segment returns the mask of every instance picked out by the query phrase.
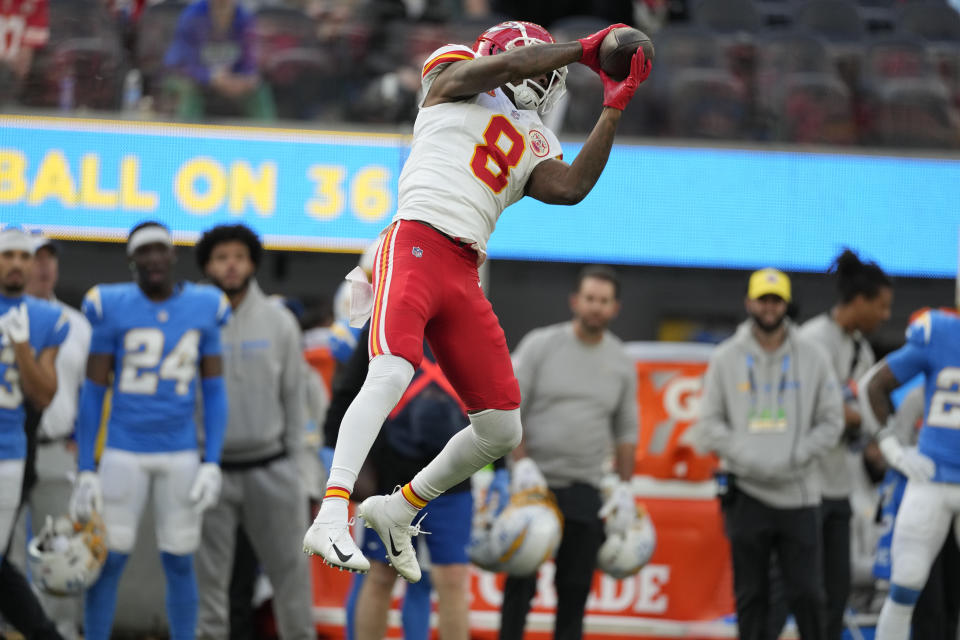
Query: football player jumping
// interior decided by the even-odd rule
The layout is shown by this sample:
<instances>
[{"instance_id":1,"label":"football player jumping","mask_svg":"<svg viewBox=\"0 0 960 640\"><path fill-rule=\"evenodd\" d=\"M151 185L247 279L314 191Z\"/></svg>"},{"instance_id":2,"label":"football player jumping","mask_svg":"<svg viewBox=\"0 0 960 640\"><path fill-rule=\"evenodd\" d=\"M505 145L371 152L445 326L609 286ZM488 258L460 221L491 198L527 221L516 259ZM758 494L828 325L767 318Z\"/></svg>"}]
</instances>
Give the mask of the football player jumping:
<instances>
[{"instance_id":1,"label":"football player jumping","mask_svg":"<svg viewBox=\"0 0 960 640\"><path fill-rule=\"evenodd\" d=\"M82 389L77 427L79 473L71 502L71 517L82 522L102 509L109 553L98 581L87 591L84 607L84 635L91 640L107 640L110 636L121 572L134 545L139 521L149 495L154 501L157 541L166 578L166 602L171 639L193 639L197 620L197 589L192 556L199 544L202 511L217 501L221 482L219 461L227 419L227 398L222 372L220 328L230 316L230 305L224 294L213 286L174 282L175 253L168 229L156 222L146 222L132 229L127 242L127 253L136 282L94 286L86 295L81 308L93 327L86 381ZM105 446L97 472L94 454L109 374L113 373L112 400ZM197 430L194 421L198 367L201 374L205 441L202 462L198 455Z\"/></svg>"},{"instance_id":2,"label":"football player jumping","mask_svg":"<svg viewBox=\"0 0 960 640\"><path fill-rule=\"evenodd\" d=\"M392 496L372 496L360 505L361 518L382 537L391 564L407 581L416 582L421 574L410 539L420 530L410 524L426 503L514 448L521 440L520 395L502 328L480 286L477 267L485 259L487 242L503 209L526 195L549 204L577 204L590 192L606 164L621 113L653 66L638 50L625 80L616 82L600 69L599 47L612 26L577 41L558 44L544 28L528 22L504 22L480 34L472 49L458 45L443 46L429 57L422 70L423 101L415 123L411 152L400 176L398 213L383 233L375 259L372 291L357 291L356 300L369 296L371 309L352 309L356 321L370 313L369 371L362 389L344 416L321 511L304 537L304 551L321 555L330 566L365 573L370 565L348 532L348 501L360 468L385 419L401 397L421 361L424 335L444 372L470 413L470 421L424 469ZM564 163L559 141L539 118L563 94L567 64L581 62L601 75L604 108L590 136L572 163ZM357 289L368 287L365 276L355 278Z\"/></svg>"},{"instance_id":3,"label":"football player jumping","mask_svg":"<svg viewBox=\"0 0 960 640\"><path fill-rule=\"evenodd\" d=\"M893 531L891 586L878 620L877 640L906 640L909 636L913 609L926 582L931 566L960 515L960 318L955 314L932 310L922 314L909 326L905 345L889 355L866 374L859 388L867 388L866 399L861 401L864 417L877 425L885 425L892 412L888 393L921 372L925 377L925 406L924 419L916 448L904 448L890 428L879 431L878 438L880 448L888 462L907 477L908 482Z\"/></svg>"}]
</instances>

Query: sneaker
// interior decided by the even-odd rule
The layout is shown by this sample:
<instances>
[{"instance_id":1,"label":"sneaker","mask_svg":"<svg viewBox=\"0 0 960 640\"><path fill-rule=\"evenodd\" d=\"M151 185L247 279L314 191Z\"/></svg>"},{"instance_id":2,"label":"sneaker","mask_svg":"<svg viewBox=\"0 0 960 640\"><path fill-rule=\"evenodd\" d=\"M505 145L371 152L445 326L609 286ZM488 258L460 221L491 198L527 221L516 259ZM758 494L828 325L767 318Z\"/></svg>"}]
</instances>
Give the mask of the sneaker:
<instances>
[{"instance_id":1,"label":"sneaker","mask_svg":"<svg viewBox=\"0 0 960 640\"><path fill-rule=\"evenodd\" d=\"M352 522L314 522L306 533L303 540L303 551L309 555L319 555L328 566L356 573L367 573L370 568L370 564L357 546L349 532L349 527Z\"/></svg>"},{"instance_id":2,"label":"sneaker","mask_svg":"<svg viewBox=\"0 0 960 640\"><path fill-rule=\"evenodd\" d=\"M394 567L398 574L411 583L417 583L421 578L421 572L411 540L412 536L428 532L423 532L418 525L399 523L391 519L386 512L386 502L394 496L403 499L396 493L391 496L385 496L379 495L368 498L361 503L359 510L360 517L364 520L365 526L374 529L383 541L387 554L388 563Z\"/></svg>"}]
</instances>

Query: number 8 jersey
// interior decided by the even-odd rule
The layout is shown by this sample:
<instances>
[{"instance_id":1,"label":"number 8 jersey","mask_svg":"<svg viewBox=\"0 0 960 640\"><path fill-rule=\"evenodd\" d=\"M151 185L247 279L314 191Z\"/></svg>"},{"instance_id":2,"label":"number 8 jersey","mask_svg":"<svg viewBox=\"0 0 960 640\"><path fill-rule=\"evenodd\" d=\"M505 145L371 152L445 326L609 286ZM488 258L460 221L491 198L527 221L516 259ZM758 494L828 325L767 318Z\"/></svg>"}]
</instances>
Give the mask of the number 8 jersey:
<instances>
[{"instance_id":1,"label":"number 8 jersey","mask_svg":"<svg viewBox=\"0 0 960 640\"><path fill-rule=\"evenodd\" d=\"M925 375L925 414L917 445L919 451L935 461L937 468L934 481L960 483L960 316L933 310L923 313L908 327L905 346L886 356L886 363L898 381L904 384L920 372Z\"/></svg>"},{"instance_id":2,"label":"number 8 jersey","mask_svg":"<svg viewBox=\"0 0 960 640\"><path fill-rule=\"evenodd\" d=\"M135 282L94 286L85 296L82 309L93 327L90 354L109 354L114 356L114 375L106 446L136 452L169 452L197 448L197 437L194 419L198 368L201 357L221 354L220 329L230 317L230 303L220 290L212 286L183 283L176 285L172 296L162 301L149 300Z\"/></svg>"},{"instance_id":3,"label":"number 8 jersey","mask_svg":"<svg viewBox=\"0 0 960 640\"><path fill-rule=\"evenodd\" d=\"M415 122L411 152L400 175L398 211L393 220L418 220L426 222L450 236L471 243L481 262L485 259L487 242L500 215L506 207L523 197L526 183L535 167L544 160L562 156L561 146L553 132L546 128L535 110L519 110L501 89L497 89L468 99L421 108ZM477 54L463 45L446 45L429 56L422 70L423 95L427 94L435 78L449 63L473 59Z\"/></svg>"}]
</instances>

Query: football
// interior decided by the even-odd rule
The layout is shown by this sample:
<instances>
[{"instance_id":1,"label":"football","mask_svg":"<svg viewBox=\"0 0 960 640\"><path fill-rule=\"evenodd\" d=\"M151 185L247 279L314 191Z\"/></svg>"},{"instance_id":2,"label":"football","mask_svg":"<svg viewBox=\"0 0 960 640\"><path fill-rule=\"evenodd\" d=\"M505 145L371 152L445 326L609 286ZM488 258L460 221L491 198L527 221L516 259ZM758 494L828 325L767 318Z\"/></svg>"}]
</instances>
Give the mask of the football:
<instances>
[{"instance_id":1,"label":"football","mask_svg":"<svg viewBox=\"0 0 960 640\"><path fill-rule=\"evenodd\" d=\"M653 43L645 33L634 28L626 27L621 27L612 30L606 35L600 46L598 56L600 65L603 71L614 80L621 81L629 74L632 57L638 48L642 47L647 60L653 62L655 54Z\"/></svg>"}]
</instances>

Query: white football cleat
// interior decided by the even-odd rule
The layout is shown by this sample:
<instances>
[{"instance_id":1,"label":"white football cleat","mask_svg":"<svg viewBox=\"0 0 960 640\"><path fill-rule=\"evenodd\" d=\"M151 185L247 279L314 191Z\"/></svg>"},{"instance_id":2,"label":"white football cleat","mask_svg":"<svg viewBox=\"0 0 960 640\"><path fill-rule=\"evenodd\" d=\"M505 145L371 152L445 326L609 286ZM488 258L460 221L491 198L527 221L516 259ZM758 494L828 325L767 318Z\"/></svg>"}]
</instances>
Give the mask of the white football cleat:
<instances>
[{"instance_id":1,"label":"white football cleat","mask_svg":"<svg viewBox=\"0 0 960 640\"><path fill-rule=\"evenodd\" d=\"M388 516L385 509L387 501L392 498L403 499L397 491L391 496L376 495L368 498L362 502L359 508L359 515L364 520L365 526L374 529L382 540L386 549L389 564L394 567L399 575L411 583L417 583L421 578L421 572L411 540L412 536L423 533L418 525L397 523Z\"/></svg>"},{"instance_id":2,"label":"white football cleat","mask_svg":"<svg viewBox=\"0 0 960 640\"><path fill-rule=\"evenodd\" d=\"M357 546L349 532L349 522L322 522L314 521L306 533L303 540L303 551L310 555L319 555L327 565L356 573L367 573L370 568L370 564Z\"/></svg>"}]
</instances>

